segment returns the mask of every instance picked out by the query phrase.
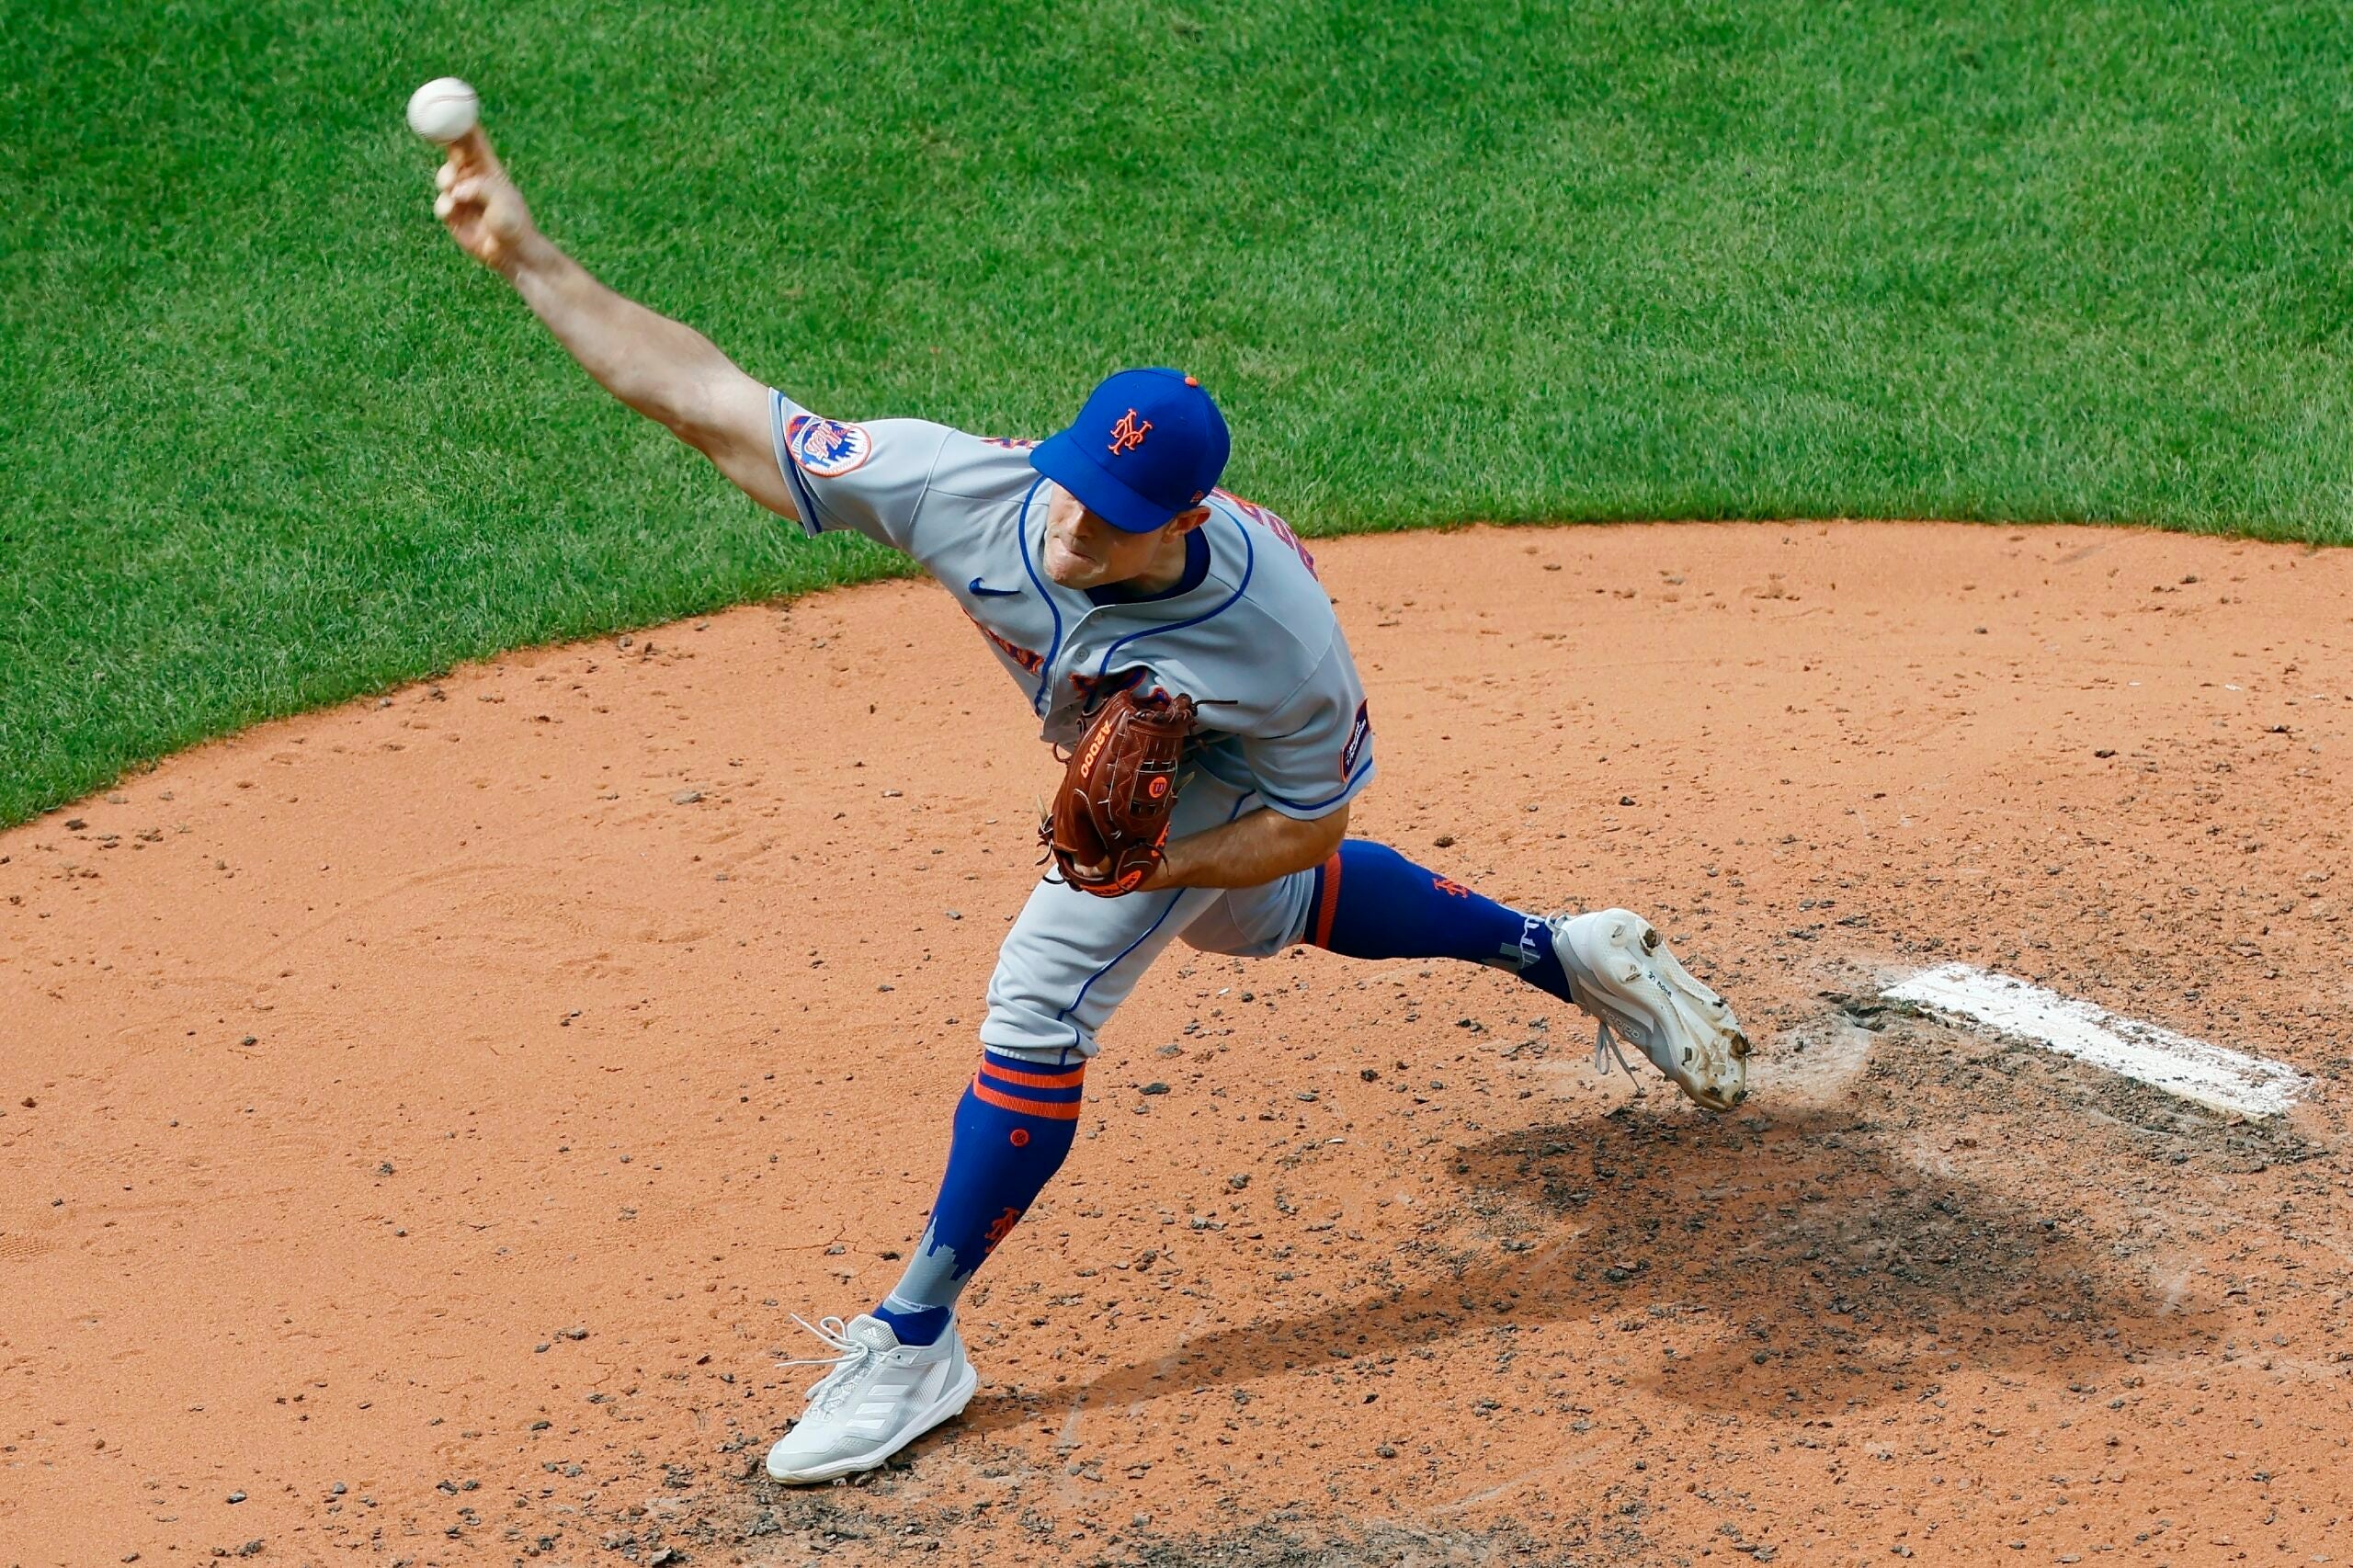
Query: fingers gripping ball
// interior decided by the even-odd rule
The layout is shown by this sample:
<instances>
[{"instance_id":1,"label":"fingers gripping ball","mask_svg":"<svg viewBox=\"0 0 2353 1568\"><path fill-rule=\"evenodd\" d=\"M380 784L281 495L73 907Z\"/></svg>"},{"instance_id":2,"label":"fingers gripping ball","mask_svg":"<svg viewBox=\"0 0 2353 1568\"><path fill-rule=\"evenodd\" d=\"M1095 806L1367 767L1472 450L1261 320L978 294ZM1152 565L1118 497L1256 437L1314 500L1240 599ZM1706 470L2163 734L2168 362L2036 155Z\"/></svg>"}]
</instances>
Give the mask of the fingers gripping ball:
<instances>
[{"instance_id":1,"label":"fingers gripping ball","mask_svg":"<svg viewBox=\"0 0 2353 1568\"><path fill-rule=\"evenodd\" d=\"M1162 862L1176 791L1177 770L1198 716L1190 697L1138 699L1131 689L1116 694L1096 715L1068 758L1064 778L1051 809L1040 824L1040 836L1068 884L1101 897L1118 896L1134 891Z\"/></svg>"},{"instance_id":2,"label":"fingers gripping ball","mask_svg":"<svg viewBox=\"0 0 2353 1568\"><path fill-rule=\"evenodd\" d=\"M450 76L427 82L414 93L407 105L406 116L409 128L420 137L445 145L458 141L478 126L480 105L476 93L466 82Z\"/></svg>"}]
</instances>

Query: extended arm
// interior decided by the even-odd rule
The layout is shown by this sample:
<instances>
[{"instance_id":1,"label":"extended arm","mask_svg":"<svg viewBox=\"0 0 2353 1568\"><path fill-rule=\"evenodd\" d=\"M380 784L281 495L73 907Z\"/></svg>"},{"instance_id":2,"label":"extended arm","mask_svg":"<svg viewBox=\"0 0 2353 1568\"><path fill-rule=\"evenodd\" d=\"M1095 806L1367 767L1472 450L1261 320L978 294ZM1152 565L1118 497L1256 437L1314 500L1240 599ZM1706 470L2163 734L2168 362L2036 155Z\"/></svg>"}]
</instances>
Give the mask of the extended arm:
<instances>
[{"instance_id":1,"label":"extended arm","mask_svg":"<svg viewBox=\"0 0 2353 1568\"><path fill-rule=\"evenodd\" d=\"M596 381L626 405L662 424L710 459L727 477L760 504L789 517L796 515L789 486L777 466L770 440L768 390L733 363L702 334L625 298L601 283L538 231L522 198L478 128L451 146L438 173L436 211L463 250L506 278L558 340Z\"/></svg>"},{"instance_id":2,"label":"extended arm","mask_svg":"<svg viewBox=\"0 0 2353 1568\"><path fill-rule=\"evenodd\" d=\"M1335 812L1312 820L1295 819L1271 810L1256 811L1220 826L1168 843L1163 866L1137 891L1150 891L1172 887L1252 888L1321 864L1335 852L1345 836L1349 812L1345 805Z\"/></svg>"}]
</instances>

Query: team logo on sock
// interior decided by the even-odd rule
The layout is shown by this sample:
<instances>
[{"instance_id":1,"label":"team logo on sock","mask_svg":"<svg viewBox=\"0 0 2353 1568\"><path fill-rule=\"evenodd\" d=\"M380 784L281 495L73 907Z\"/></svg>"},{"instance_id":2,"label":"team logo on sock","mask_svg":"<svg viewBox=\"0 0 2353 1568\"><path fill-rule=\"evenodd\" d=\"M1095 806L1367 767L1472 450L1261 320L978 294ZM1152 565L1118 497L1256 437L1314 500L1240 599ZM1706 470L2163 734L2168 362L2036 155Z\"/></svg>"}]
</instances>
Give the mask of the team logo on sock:
<instances>
[{"instance_id":1,"label":"team logo on sock","mask_svg":"<svg viewBox=\"0 0 2353 1568\"><path fill-rule=\"evenodd\" d=\"M983 1261L986 1259L1017 1224L1024 1210L1008 1207L986 1229L983 1235Z\"/></svg>"},{"instance_id":2,"label":"team logo on sock","mask_svg":"<svg viewBox=\"0 0 2353 1568\"><path fill-rule=\"evenodd\" d=\"M786 444L796 463L812 475L827 478L842 477L862 466L872 454L873 441L864 427L803 414L795 416L787 428Z\"/></svg>"}]
</instances>

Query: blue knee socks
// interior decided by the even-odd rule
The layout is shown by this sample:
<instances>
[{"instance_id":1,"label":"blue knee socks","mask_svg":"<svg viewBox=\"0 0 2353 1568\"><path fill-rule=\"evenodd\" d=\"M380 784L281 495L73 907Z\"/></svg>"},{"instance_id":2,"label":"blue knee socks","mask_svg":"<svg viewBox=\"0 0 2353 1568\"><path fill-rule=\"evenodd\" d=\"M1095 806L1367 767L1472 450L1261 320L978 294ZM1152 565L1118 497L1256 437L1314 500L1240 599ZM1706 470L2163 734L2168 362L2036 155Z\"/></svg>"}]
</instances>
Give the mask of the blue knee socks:
<instances>
[{"instance_id":1,"label":"blue knee socks","mask_svg":"<svg viewBox=\"0 0 2353 1568\"><path fill-rule=\"evenodd\" d=\"M1349 839L1316 872L1306 941L1346 956L1367 959L1450 958L1504 969L1565 1002L1571 1000L1569 983L1554 952L1546 922L1485 898L1460 883L1416 865L1383 844Z\"/></svg>"},{"instance_id":2,"label":"blue knee socks","mask_svg":"<svg viewBox=\"0 0 2353 1568\"><path fill-rule=\"evenodd\" d=\"M1083 1091L1084 1064L1047 1066L986 1051L981 1068L957 1107L948 1165L927 1227L903 1278L875 1311L907 1345L935 1344L951 1322L954 1303L973 1273L1058 1170L1073 1144ZM1504 969L1566 1002L1571 993L1543 920L1498 903L1370 840L1349 840L1316 872L1307 941L1357 959L1449 958Z\"/></svg>"},{"instance_id":3,"label":"blue knee socks","mask_svg":"<svg viewBox=\"0 0 2353 1568\"><path fill-rule=\"evenodd\" d=\"M974 1271L1010 1230L1061 1165L1073 1144L1083 1090L1084 1063L1051 1068L984 1050L982 1066L957 1106L948 1165L928 1225L901 1280L873 1312L891 1325L904 1345L935 1344L949 1327L955 1301Z\"/></svg>"}]
</instances>

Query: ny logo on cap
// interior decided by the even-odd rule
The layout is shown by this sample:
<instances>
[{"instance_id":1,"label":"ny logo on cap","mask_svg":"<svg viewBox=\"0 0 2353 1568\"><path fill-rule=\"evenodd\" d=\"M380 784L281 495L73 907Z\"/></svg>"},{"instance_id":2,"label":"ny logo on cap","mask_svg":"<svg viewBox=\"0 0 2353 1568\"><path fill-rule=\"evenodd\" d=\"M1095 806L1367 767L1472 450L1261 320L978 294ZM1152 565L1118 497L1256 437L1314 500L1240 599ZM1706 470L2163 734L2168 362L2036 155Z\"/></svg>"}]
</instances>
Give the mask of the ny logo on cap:
<instances>
[{"instance_id":1,"label":"ny logo on cap","mask_svg":"<svg viewBox=\"0 0 2353 1568\"><path fill-rule=\"evenodd\" d=\"M1115 455L1140 448L1146 435L1154 426L1149 421L1139 422L1136 410L1132 407L1113 426L1108 450Z\"/></svg>"}]
</instances>

